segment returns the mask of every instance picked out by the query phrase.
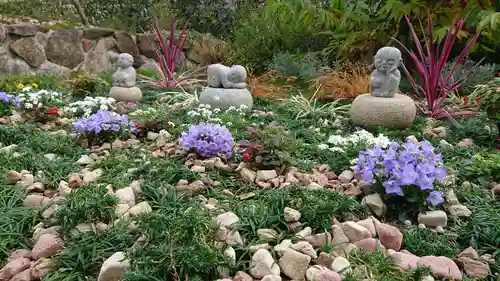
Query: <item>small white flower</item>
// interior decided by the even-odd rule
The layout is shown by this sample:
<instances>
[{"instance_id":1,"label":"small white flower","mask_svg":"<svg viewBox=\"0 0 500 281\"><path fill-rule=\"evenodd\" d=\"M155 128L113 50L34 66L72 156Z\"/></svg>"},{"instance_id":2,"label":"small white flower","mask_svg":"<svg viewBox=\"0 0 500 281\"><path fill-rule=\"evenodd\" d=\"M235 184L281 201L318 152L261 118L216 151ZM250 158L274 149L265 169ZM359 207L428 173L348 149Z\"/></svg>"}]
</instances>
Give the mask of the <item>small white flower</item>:
<instances>
[{"instance_id":1,"label":"small white flower","mask_svg":"<svg viewBox=\"0 0 500 281\"><path fill-rule=\"evenodd\" d=\"M318 149L323 150L325 150L329 148L330 147L326 144L319 144L318 147Z\"/></svg>"}]
</instances>

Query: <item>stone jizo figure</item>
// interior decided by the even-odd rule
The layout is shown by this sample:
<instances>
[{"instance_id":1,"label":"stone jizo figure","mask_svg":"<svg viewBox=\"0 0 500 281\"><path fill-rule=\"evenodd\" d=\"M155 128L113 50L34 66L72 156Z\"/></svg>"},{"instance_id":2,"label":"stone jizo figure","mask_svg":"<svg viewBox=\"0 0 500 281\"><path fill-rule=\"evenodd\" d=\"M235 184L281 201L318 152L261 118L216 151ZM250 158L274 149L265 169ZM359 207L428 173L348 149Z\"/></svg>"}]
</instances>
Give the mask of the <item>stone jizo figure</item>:
<instances>
[{"instance_id":1,"label":"stone jizo figure","mask_svg":"<svg viewBox=\"0 0 500 281\"><path fill-rule=\"evenodd\" d=\"M247 88L246 80L247 76L246 69L240 65L235 65L228 67L221 64L212 64L207 67L207 81L208 87L204 88L200 95L199 100L200 104L210 105L212 108L227 109L232 107L239 108L251 109L253 105L253 98L251 93Z\"/></svg>"},{"instance_id":2,"label":"stone jizo figure","mask_svg":"<svg viewBox=\"0 0 500 281\"><path fill-rule=\"evenodd\" d=\"M207 67L207 74L208 86L214 88L237 89L246 89L246 82L247 74L246 70L243 66L239 65L234 65L230 67L225 66L221 64L212 64Z\"/></svg>"},{"instance_id":3,"label":"stone jizo figure","mask_svg":"<svg viewBox=\"0 0 500 281\"><path fill-rule=\"evenodd\" d=\"M132 87L136 85L136 71L133 67L134 60L131 54L125 53L121 53L118 58L117 62L118 66L117 71L113 74L112 78L113 86L124 87Z\"/></svg>"},{"instance_id":4,"label":"stone jizo figure","mask_svg":"<svg viewBox=\"0 0 500 281\"><path fill-rule=\"evenodd\" d=\"M394 47L384 47L379 49L374 57L375 70L371 73L371 95L375 97L385 97L389 98L394 96L399 90L399 85L401 77L400 71L398 69L402 62L402 56L400 50Z\"/></svg>"},{"instance_id":5,"label":"stone jizo figure","mask_svg":"<svg viewBox=\"0 0 500 281\"><path fill-rule=\"evenodd\" d=\"M112 82L113 86L110 90L109 96L119 101L134 102L140 101L142 98L142 93L141 89L136 86L136 71L133 67L134 60L131 54L125 53L121 53L118 57L117 63L118 67L116 72L112 75Z\"/></svg>"}]
</instances>

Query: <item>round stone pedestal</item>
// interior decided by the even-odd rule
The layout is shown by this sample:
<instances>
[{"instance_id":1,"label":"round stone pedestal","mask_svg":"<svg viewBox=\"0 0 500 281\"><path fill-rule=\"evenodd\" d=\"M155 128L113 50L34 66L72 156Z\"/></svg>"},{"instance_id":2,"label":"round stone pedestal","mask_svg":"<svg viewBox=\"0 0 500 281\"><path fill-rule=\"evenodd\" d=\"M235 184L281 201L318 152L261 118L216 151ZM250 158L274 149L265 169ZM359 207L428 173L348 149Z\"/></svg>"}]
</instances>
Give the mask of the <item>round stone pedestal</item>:
<instances>
[{"instance_id":1,"label":"round stone pedestal","mask_svg":"<svg viewBox=\"0 0 500 281\"><path fill-rule=\"evenodd\" d=\"M217 108L225 110L232 106L238 108L242 105L246 106L248 110L252 109L253 103L253 99L252 95L250 91L246 89L235 89L215 88L207 87L200 93L199 100L199 104L208 104L213 108Z\"/></svg>"},{"instance_id":2,"label":"round stone pedestal","mask_svg":"<svg viewBox=\"0 0 500 281\"><path fill-rule=\"evenodd\" d=\"M111 97L118 101L133 102L137 102L141 100L142 98L142 93L141 89L136 86L128 88L124 87L113 86L110 90L109 95Z\"/></svg>"},{"instance_id":3,"label":"round stone pedestal","mask_svg":"<svg viewBox=\"0 0 500 281\"><path fill-rule=\"evenodd\" d=\"M409 97L405 95L397 94L392 98L374 97L369 93L358 96L351 104L350 116L353 123L368 130L373 130L380 126L382 126L393 129L404 129L411 126L416 116L416 107L414 101Z\"/></svg>"}]
</instances>

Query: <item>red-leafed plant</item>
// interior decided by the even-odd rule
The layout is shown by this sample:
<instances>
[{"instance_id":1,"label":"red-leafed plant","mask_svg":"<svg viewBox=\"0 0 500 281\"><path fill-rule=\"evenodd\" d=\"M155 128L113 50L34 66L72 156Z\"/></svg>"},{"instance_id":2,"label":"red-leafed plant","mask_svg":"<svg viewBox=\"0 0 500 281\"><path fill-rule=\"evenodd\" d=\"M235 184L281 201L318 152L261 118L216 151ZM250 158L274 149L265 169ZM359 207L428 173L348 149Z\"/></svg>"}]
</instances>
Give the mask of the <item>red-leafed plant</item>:
<instances>
[{"instance_id":1,"label":"red-leafed plant","mask_svg":"<svg viewBox=\"0 0 500 281\"><path fill-rule=\"evenodd\" d=\"M430 15L428 17L428 37L422 27L423 41L425 44L425 50L412 25L408 17L405 17L410 29L417 52L411 51L399 41L395 39L409 55L416 68L416 70L422 81L422 85L417 84L407 69L403 66L405 72L414 89L425 97L427 104L427 109L423 111L431 117L438 119L446 116L462 114L459 112L450 113L441 107L448 94L455 91L461 86L462 80L452 80L454 72L468 54L471 48L477 40L480 34L479 32L468 42L454 63L450 71L446 72L445 67L455 42L465 23L466 18L457 21L453 20L443 43L434 43L432 19Z\"/></svg>"},{"instance_id":2,"label":"red-leafed plant","mask_svg":"<svg viewBox=\"0 0 500 281\"><path fill-rule=\"evenodd\" d=\"M188 35L188 22L185 23L182 31L177 39L175 35L176 25L174 17L172 15L169 19L170 23L169 37L167 40L157 20L153 23L153 28L156 35L157 43L158 44L155 49L155 55L157 63L157 70L161 77L161 81L154 82L153 85L161 87L176 87L183 81L180 81L174 77L176 62L182 54L182 48Z\"/></svg>"}]
</instances>

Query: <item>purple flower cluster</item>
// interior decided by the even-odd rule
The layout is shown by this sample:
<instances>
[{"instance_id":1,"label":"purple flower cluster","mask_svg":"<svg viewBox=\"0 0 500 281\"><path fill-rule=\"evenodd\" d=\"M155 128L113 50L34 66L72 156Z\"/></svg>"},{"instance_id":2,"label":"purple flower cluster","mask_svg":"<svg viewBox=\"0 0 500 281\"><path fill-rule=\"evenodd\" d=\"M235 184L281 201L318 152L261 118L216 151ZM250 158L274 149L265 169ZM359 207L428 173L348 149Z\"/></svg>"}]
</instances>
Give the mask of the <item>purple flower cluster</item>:
<instances>
[{"instance_id":1,"label":"purple flower cluster","mask_svg":"<svg viewBox=\"0 0 500 281\"><path fill-rule=\"evenodd\" d=\"M73 126L75 133L80 134L90 133L97 134L105 132L118 133L126 131L134 132L136 128L136 125L133 121L129 121L126 115L120 115L112 111L104 110L100 110L88 117L81 118L74 122Z\"/></svg>"},{"instance_id":2,"label":"purple flower cluster","mask_svg":"<svg viewBox=\"0 0 500 281\"><path fill-rule=\"evenodd\" d=\"M184 149L196 151L201 157L214 157L222 154L229 158L233 152L234 140L232 135L228 129L224 126L210 123L200 123L195 125L191 125L188 131L182 133L179 139L179 143Z\"/></svg>"},{"instance_id":3,"label":"purple flower cluster","mask_svg":"<svg viewBox=\"0 0 500 281\"><path fill-rule=\"evenodd\" d=\"M6 92L0 91L0 101L5 104L10 104L11 100L11 95L7 94Z\"/></svg>"},{"instance_id":4,"label":"purple flower cluster","mask_svg":"<svg viewBox=\"0 0 500 281\"><path fill-rule=\"evenodd\" d=\"M356 174L361 174L364 180L369 183L373 182L375 177L381 180L387 194L395 194L404 196L402 186L418 186L420 190L427 191L434 190L434 185L435 181L442 182L446 175L446 168L440 164L442 160L441 154L435 153L434 148L430 142L426 141L419 143L410 139L402 145L393 141L386 149L382 149L380 146L360 152L357 164L354 169ZM441 205L444 201L442 192L432 191L426 200L434 206Z\"/></svg>"}]
</instances>

